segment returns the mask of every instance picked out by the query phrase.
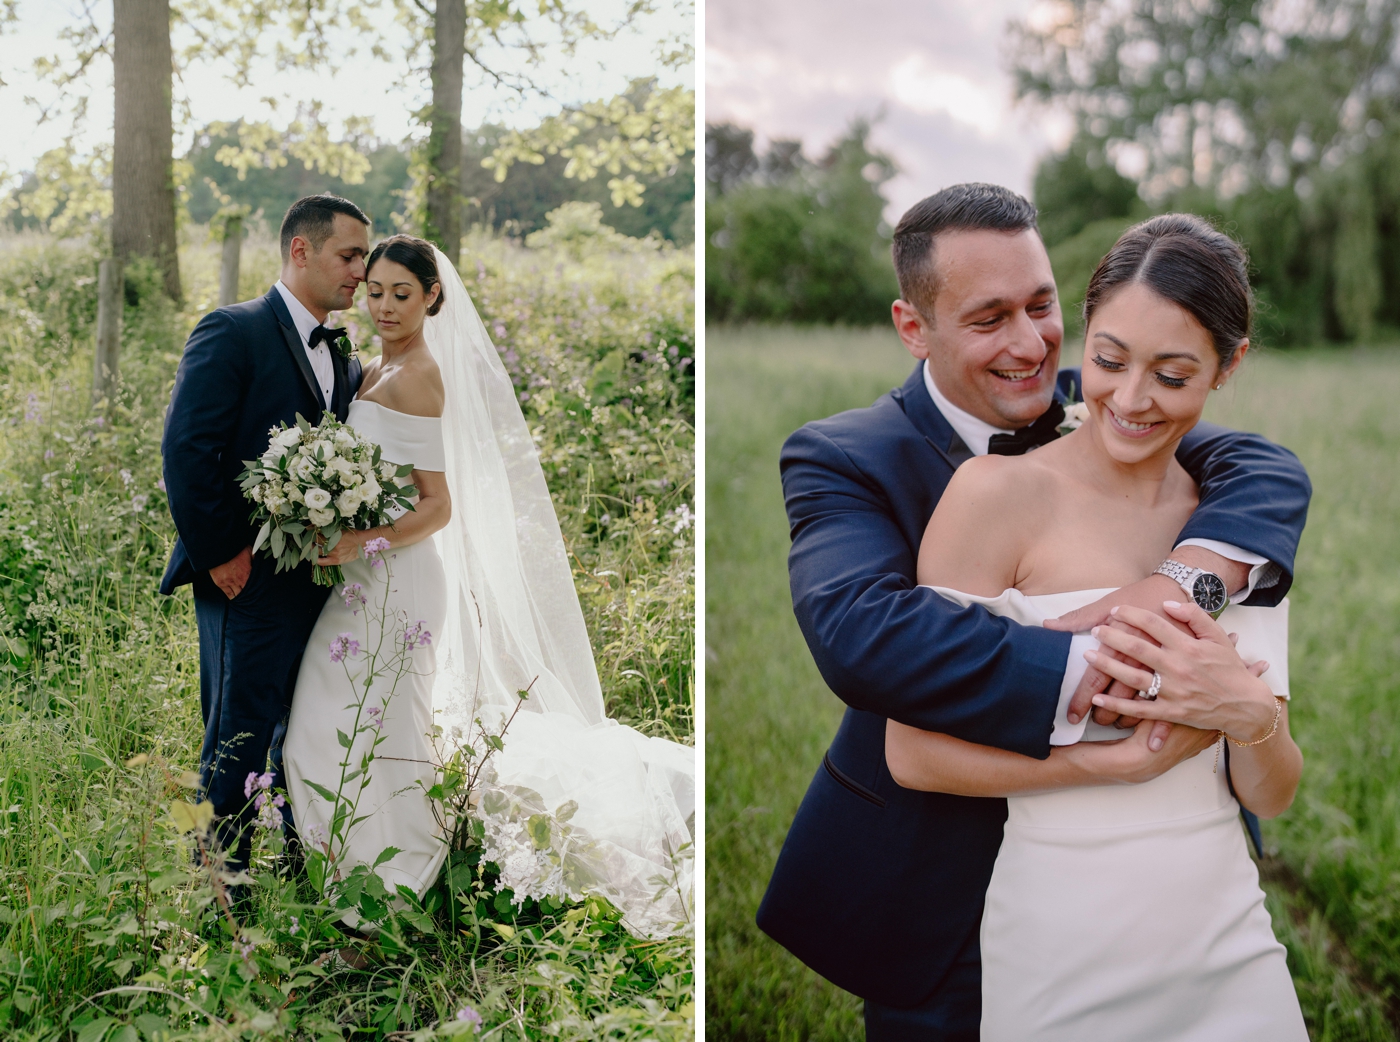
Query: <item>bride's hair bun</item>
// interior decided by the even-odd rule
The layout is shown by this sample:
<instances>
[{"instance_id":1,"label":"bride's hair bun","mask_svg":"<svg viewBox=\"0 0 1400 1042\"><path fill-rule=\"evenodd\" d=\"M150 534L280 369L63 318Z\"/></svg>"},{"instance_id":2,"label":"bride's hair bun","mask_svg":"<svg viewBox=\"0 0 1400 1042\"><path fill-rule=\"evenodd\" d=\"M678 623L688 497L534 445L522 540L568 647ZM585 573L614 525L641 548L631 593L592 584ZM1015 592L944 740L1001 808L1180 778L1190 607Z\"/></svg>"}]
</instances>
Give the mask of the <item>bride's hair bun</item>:
<instances>
[{"instance_id":1,"label":"bride's hair bun","mask_svg":"<svg viewBox=\"0 0 1400 1042\"><path fill-rule=\"evenodd\" d=\"M379 259L386 259L404 266L417 278L425 294L430 294L433 286L439 285L440 281L433 245L425 240L409 235L399 234L387 238L378 243L370 254L366 266L367 275ZM429 316L436 315L441 309L444 298L441 292L426 311Z\"/></svg>"},{"instance_id":2,"label":"bride's hair bun","mask_svg":"<svg viewBox=\"0 0 1400 1042\"><path fill-rule=\"evenodd\" d=\"M1138 282L1192 314L1211 337L1222 368L1229 364L1242 341L1249 338L1253 312L1253 298L1248 278L1248 257L1242 246L1197 215L1170 212L1140 223L1126 230L1096 268L1086 291L1083 310L1086 328L1094 312L1119 287Z\"/></svg>"}]
</instances>

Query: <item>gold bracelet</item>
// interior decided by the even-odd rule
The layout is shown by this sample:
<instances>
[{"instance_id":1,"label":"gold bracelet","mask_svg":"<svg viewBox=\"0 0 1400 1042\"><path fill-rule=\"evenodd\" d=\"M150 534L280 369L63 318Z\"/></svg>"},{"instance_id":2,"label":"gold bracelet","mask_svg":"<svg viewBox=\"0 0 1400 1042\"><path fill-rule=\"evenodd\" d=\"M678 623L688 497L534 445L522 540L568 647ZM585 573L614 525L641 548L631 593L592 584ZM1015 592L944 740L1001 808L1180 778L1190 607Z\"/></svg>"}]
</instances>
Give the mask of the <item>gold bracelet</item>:
<instances>
[{"instance_id":1,"label":"gold bracelet","mask_svg":"<svg viewBox=\"0 0 1400 1042\"><path fill-rule=\"evenodd\" d=\"M1245 748L1261 744L1274 736L1277 731L1281 717L1282 708L1285 700L1281 696L1276 696L1276 711L1272 726L1264 736L1254 741L1242 742L1234 739L1221 730L1221 735L1227 738L1236 747Z\"/></svg>"}]
</instances>

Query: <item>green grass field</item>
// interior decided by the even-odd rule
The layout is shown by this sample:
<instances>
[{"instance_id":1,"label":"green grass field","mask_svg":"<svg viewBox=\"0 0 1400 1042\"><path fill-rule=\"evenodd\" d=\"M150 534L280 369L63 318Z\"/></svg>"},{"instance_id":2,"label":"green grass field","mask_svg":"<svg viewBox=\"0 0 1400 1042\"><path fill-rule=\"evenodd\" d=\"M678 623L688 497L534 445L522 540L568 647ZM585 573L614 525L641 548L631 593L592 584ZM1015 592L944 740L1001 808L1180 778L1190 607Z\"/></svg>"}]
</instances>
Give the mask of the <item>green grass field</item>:
<instances>
[{"instance_id":1,"label":"green grass field","mask_svg":"<svg viewBox=\"0 0 1400 1042\"><path fill-rule=\"evenodd\" d=\"M1264 828L1270 855L1263 866L1277 933L1285 944L1313 1039L1392 1040L1400 1018L1400 617L1400 350L1328 350L1266 353L1250 360L1240 378L1211 402L1210 419L1263 433L1299 453L1313 478L1315 493L1292 596L1293 726L1308 763L1293 810ZM867 404L907 376L912 363L890 330L712 329L708 335L707 758L707 1036L715 1040L836 1040L861 1038L860 1001L821 980L758 931L752 919L792 816L843 710L814 668L792 615L785 567L788 537L776 464L786 434L808 420ZM859 880L832 879L832 901L856 898Z\"/></svg>"}]
</instances>

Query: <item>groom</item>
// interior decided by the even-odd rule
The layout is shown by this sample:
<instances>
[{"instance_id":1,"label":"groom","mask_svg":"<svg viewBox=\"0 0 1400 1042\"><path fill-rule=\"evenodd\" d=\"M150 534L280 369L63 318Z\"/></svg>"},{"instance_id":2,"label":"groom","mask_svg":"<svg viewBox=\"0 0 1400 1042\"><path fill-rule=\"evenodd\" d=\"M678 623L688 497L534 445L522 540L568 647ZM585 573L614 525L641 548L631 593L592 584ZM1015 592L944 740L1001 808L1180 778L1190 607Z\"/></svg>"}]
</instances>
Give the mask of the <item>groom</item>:
<instances>
[{"instance_id":1,"label":"groom","mask_svg":"<svg viewBox=\"0 0 1400 1042\"><path fill-rule=\"evenodd\" d=\"M883 759L886 719L1039 758L1048 757L1056 706L1073 694L1069 717L1076 722L1108 678L1084 667L1089 638L1070 636L1101 621L1117 602L1161 611L1164 599L1184 599L1183 588L1164 575L1152 575L1074 614L1063 631L1027 626L946 600L915 581L915 566L924 529L956 467L975 454L1017 454L1053 438L1067 392L1080 384L1077 369L1056 373L1063 329L1053 276L1030 202L997 185L964 184L941 191L910 208L895 231L893 253L902 296L892 307L896 329L918 365L904 385L866 407L808 424L788 438L780 464L792 538L790 577L796 617L824 679L849 709L797 813L757 916L760 927L824 977L863 998L869 1042L977 1040L981 1012L979 929L983 903L1006 817L1006 801L912 791L895 785ZM1177 457L1200 486L1200 504L1178 540L1171 559L1220 575L1236 601L1273 606L1286 594L1311 492L1306 475L1293 455L1261 438L1202 423L1183 440ZM1153 735L1150 769L1160 774L1199 750L1185 730Z\"/></svg>"},{"instance_id":2,"label":"groom","mask_svg":"<svg viewBox=\"0 0 1400 1042\"><path fill-rule=\"evenodd\" d=\"M164 478L178 537L159 590L168 596L183 584L192 584L200 642L201 705L205 730L200 760L201 786L219 818L219 834L232 873L246 868L250 844L246 776L266 772L271 751L273 774L280 774L281 740L302 654L329 590L313 583L309 565L276 574L272 558L251 555L255 532L237 479L245 460L257 459L267 449L270 427L295 423L297 413L316 423L327 409L343 422L362 376L359 362L342 356L334 342L344 331L324 327L330 312L347 309L365 275L369 220L355 204L330 194L300 198L286 212L281 228L282 275L263 298L220 308L205 316L190 334L178 369L162 442Z\"/></svg>"}]
</instances>

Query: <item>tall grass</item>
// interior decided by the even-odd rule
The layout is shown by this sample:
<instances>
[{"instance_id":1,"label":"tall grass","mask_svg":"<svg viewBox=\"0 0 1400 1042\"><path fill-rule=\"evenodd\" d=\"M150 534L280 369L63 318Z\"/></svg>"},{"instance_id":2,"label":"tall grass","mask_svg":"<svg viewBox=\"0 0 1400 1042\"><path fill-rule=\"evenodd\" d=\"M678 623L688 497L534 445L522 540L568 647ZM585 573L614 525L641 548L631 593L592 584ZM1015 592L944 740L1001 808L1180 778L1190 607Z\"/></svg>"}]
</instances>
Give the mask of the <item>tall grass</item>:
<instances>
[{"instance_id":1,"label":"tall grass","mask_svg":"<svg viewBox=\"0 0 1400 1042\"><path fill-rule=\"evenodd\" d=\"M185 796L201 739L197 641L189 592L163 599L154 590L174 536L159 479L161 419L185 334L213 299L218 245L187 228L181 259L189 300L178 309L160 297L156 273L138 264L128 273L119 394L93 408L88 400L97 254L86 244L17 237L0 243L0 1037L135 1042L173 1038L327 1038L448 1037L473 1027L456 1014L471 1006L491 1039L682 1038L693 1033L691 936L644 942L629 935L606 902L512 904L489 889L489 866L467 866L428 894L416 919L395 919L371 944L367 969L334 968L340 939L301 879L277 876L266 848L253 863L258 885L250 931L236 941L191 862L190 840L171 824L167 807ZM644 729L689 742L693 696L692 383L690 378L692 297L687 255L623 240L588 255L547 244L534 249L479 235L463 256L468 284L512 371L541 450L570 550L610 712ZM264 237L245 247L244 296L262 294L276 277L276 247ZM372 353L361 315L356 340Z\"/></svg>"},{"instance_id":2,"label":"tall grass","mask_svg":"<svg viewBox=\"0 0 1400 1042\"><path fill-rule=\"evenodd\" d=\"M1300 454L1316 485L1313 509L1300 551L1292 614L1293 726L1308 762L1298 800L1291 812L1264 827L1270 855L1263 867L1276 932L1285 945L1313 1039L1394 1039L1389 999L1400 964L1393 953L1398 929L1391 883L1400 872L1394 805L1400 748L1396 677L1400 675L1400 528L1400 422L1392 405L1400 394L1400 353L1329 351L1269 354L1250 360L1238 381L1212 401L1210 419L1266 434ZM707 763L707 1026L713 1039L834 1040L860 1037L860 1001L821 980L757 930L752 919L789 824L844 708L821 681L793 618L786 576L787 529L777 468L778 449L789 432L808 420L866 404L907 377L913 364L891 332L780 328L713 329L708 336ZM851 900L859 879L832 879L832 900Z\"/></svg>"}]
</instances>

